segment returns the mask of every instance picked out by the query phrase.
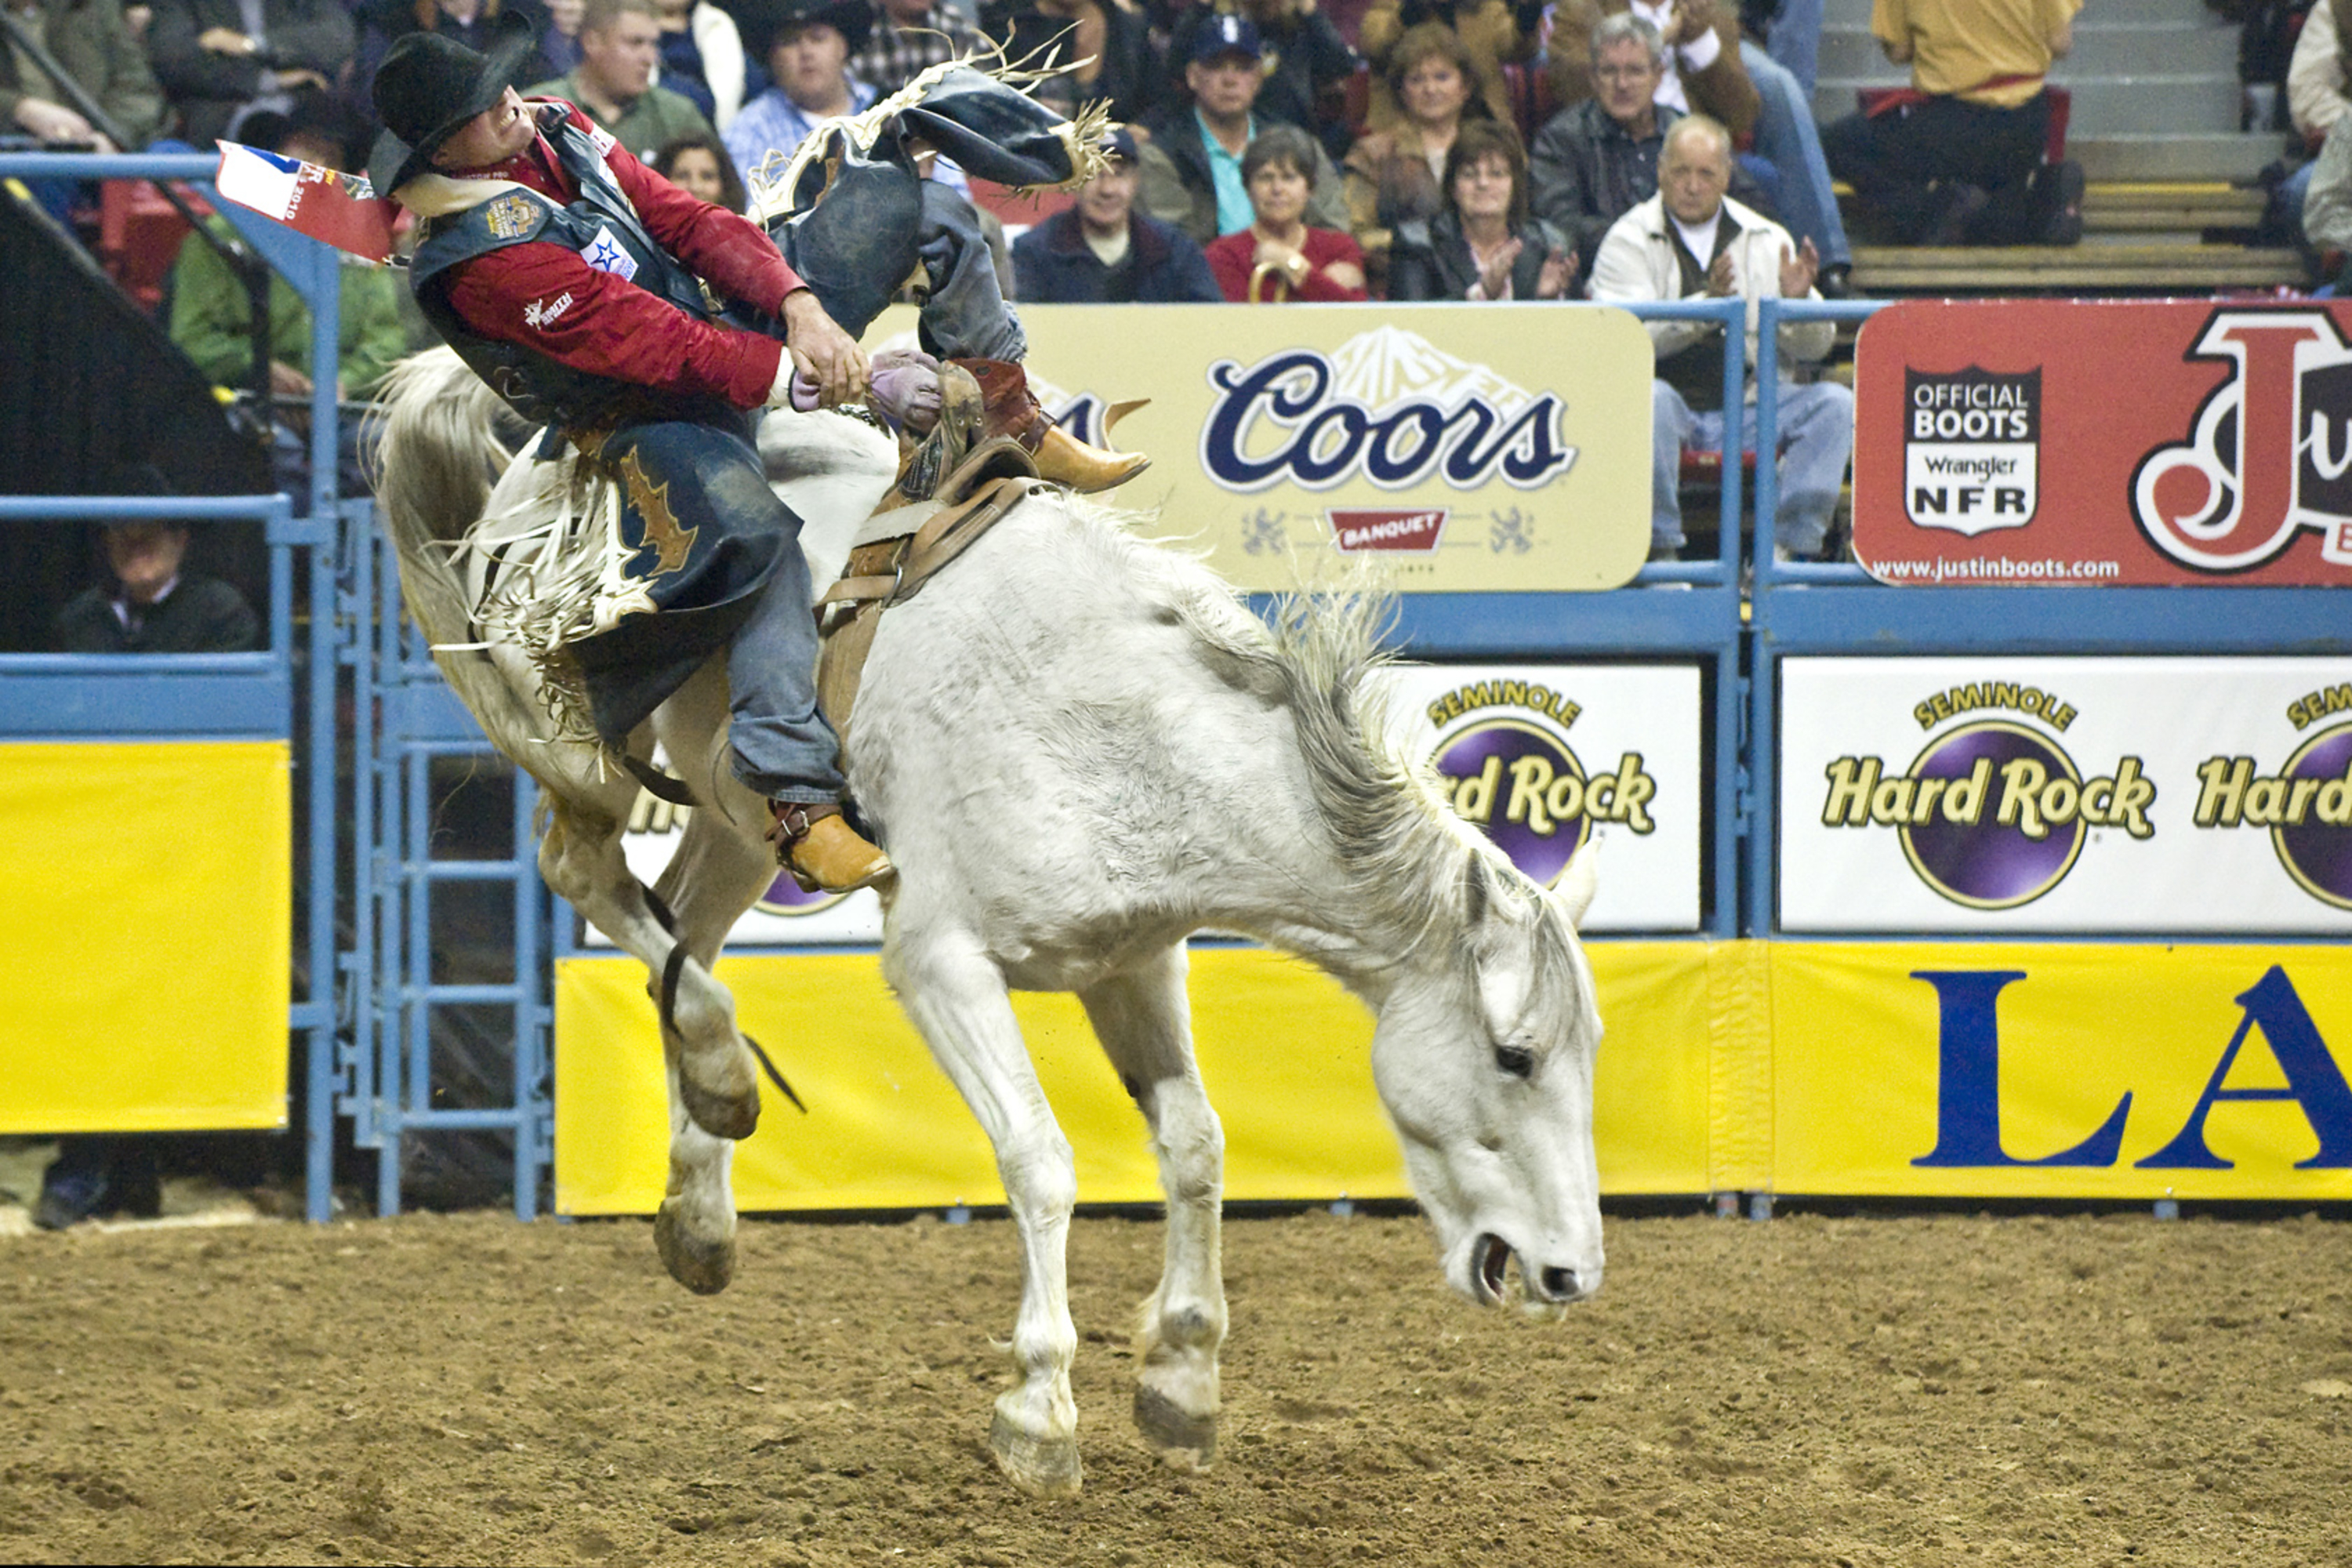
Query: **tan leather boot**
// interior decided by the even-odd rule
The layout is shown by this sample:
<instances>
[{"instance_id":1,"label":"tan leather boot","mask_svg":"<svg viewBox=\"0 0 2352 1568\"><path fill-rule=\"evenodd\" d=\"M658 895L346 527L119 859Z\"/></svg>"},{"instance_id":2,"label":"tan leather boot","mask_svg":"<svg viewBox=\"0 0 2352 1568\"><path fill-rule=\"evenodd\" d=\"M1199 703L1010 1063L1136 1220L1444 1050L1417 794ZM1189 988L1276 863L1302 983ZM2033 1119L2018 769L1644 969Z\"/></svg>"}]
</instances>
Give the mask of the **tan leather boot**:
<instances>
[{"instance_id":1,"label":"tan leather boot","mask_svg":"<svg viewBox=\"0 0 2352 1568\"><path fill-rule=\"evenodd\" d=\"M769 802L773 823L766 837L776 846L779 863L805 892L845 892L874 885L896 874L887 855L851 827L836 805L779 801Z\"/></svg>"},{"instance_id":2,"label":"tan leather boot","mask_svg":"<svg viewBox=\"0 0 2352 1568\"><path fill-rule=\"evenodd\" d=\"M1011 437L1034 457L1042 478L1084 494L1108 490L1134 478L1150 466L1148 456L1111 451L1083 443L1055 425L1046 416L1029 389L1024 367L1019 363L975 359L951 361L972 375L982 388L985 412L984 435Z\"/></svg>"}]
</instances>

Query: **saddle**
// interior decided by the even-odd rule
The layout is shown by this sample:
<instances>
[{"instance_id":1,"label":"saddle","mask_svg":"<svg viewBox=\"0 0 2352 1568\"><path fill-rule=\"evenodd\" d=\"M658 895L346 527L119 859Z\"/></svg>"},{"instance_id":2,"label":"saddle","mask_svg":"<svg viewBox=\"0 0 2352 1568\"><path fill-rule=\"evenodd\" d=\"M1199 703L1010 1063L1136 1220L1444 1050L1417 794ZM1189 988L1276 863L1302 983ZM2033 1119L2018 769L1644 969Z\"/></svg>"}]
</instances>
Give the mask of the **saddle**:
<instances>
[{"instance_id":1,"label":"saddle","mask_svg":"<svg viewBox=\"0 0 2352 1568\"><path fill-rule=\"evenodd\" d=\"M884 610L908 600L1032 490L1045 485L1033 458L1014 439L1003 436L971 441L979 427L977 387L960 371L943 378L943 413L931 436L908 456L896 487L858 531L842 576L817 602L820 642L817 685L820 708L838 735L846 738L862 673Z\"/></svg>"}]
</instances>

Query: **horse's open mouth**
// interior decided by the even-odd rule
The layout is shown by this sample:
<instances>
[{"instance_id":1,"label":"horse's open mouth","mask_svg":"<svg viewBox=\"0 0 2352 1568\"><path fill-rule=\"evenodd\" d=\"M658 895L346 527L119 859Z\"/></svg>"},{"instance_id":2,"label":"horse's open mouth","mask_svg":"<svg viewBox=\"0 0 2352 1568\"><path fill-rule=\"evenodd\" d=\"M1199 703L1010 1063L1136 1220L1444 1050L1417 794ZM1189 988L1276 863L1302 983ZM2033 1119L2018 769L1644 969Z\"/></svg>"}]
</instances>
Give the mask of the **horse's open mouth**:
<instances>
[{"instance_id":1,"label":"horse's open mouth","mask_svg":"<svg viewBox=\"0 0 2352 1568\"><path fill-rule=\"evenodd\" d=\"M1474 1276L1483 1305L1500 1305L1504 1299L1507 1268L1513 1255L1512 1247L1494 1233L1483 1233L1473 1245Z\"/></svg>"}]
</instances>

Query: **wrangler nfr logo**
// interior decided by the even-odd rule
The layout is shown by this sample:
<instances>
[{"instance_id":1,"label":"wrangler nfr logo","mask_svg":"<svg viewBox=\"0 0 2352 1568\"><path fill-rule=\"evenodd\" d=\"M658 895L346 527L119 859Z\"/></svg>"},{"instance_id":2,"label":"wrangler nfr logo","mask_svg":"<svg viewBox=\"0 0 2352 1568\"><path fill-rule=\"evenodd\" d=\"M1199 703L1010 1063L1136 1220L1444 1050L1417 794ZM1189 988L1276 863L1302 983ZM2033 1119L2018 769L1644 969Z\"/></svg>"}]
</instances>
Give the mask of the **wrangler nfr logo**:
<instances>
[{"instance_id":1,"label":"wrangler nfr logo","mask_svg":"<svg viewBox=\"0 0 2352 1568\"><path fill-rule=\"evenodd\" d=\"M1916 526L1948 530L1972 537L1993 530L2022 528L2033 520L2039 501L2038 448L2041 426L2042 371L2000 374L1972 367L1951 374L1906 370L1905 496L1906 515Z\"/></svg>"}]
</instances>

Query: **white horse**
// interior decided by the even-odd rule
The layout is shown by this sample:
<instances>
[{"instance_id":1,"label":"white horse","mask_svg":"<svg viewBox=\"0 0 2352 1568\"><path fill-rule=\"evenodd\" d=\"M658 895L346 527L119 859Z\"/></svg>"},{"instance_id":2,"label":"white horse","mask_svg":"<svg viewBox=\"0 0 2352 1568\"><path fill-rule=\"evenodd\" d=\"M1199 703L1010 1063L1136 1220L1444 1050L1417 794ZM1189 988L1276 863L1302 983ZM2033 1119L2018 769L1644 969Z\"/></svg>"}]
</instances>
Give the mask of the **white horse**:
<instances>
[{"instance_id":1,"label":"white horse","mask_svg":"<svg viewBox=\"0 0 2352 1568\"><path fill-rule=\"evenodd\" d=\"M1024 1255L1024 1286L1011 1347L1020 1380L996 1400L991 1448L1012 1481L1034 1495L1071 1496L1080 1485L1064 1247L1076 1194L1073 1157L1027 1058L1008 991L1074 991L1148 1126L1169 1210L1163 1277L1140 1311L1134 1417L1147 1442L1180 1470L1205 1468L1215 1448L1219 1349L1228 1324L1219 1262L1223 1135L1194 1063L1185 985L1187 936L1205 927L1248 933L1320 964L1377 1013L1371 1065L1451 1285L1480 1303L1503 1303L1515 1258L1523 1309L1547 1317L1600 1288L1604 1260L1590 1119L1598 1021L1591 973L1574 930L1594 891L1590 854L1547 892L1458 818L1386 739L1376 691L1378 599L1297 604L1270 630L1194 559L1140 542L1106 510L1054 490L1027 498L923 592L883 618L857 700L845 771L900 871L885 889L884 973L991 1141ZM530 664L510 647L441 654L442 668L495 742L541 783L551 808L540 858L548 883L660 979L671 1101L670 1169L655 1237L668 1271L698 1292L722 1289L733 1267L730 1151L759 1112L753 1060L711 967L727 932L774 875L761 804L729 773L723 661L706 667L630 743L643 756L657 740L701 804L652 898L625 865L619 836L638 785L583 746L550 742ZM390 394L380 489L412 613L436 645L470 642L468 584L444 546L487 512L501 538L546 521L570 481L568 463L507 462L492 434L492 398L451 354L436 352L404 366ZM892 472L890 444L856 421L823 415L769 418L761 445L780 492L803 519L820 593Z\"/></svg>"}]
</instances>

